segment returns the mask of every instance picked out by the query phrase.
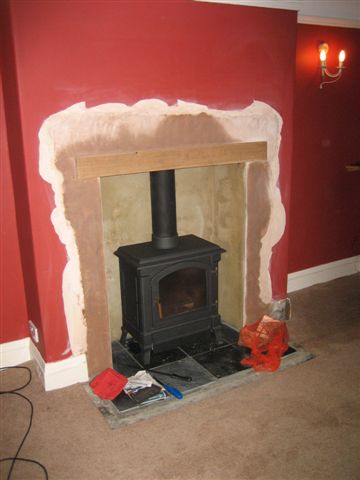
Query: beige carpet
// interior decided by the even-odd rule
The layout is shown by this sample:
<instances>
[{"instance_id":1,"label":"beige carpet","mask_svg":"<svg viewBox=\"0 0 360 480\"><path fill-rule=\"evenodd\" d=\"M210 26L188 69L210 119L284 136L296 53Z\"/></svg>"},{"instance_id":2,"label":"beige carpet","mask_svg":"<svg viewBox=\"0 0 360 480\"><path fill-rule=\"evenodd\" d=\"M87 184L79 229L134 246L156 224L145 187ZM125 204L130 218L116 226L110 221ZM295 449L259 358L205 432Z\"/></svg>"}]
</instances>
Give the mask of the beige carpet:
<instances>
[{"instance_id":1,"label":"beige carpet","mask_svg":"<svg viewBox=\"0 0 360 480\"><path fill-rule=\"evenodd\" d=\"M360 480L360 274L312 287L292 294L292 320L288 323L291 339L316 355L311 361L271 374L262 374L257 381L241 386L213 397L129 426L111 430L81 385L45 393L35 373L31 384L22 391L34 404L34 416L32 428L20 456L34 459L45 465L52 480L112 480L116 479L157 480L229 479L244 480ZM29 407L23 399L1 395L0 400L1 416L0 457L12 456L15 452L28 425ZM33 480L46 478L39 467L20 463L14 467L12 480ZM19 385L27 375L15 369L1 374L3 390ZM5 479L8 466L1 464L1 479Z\"/></svg>"}]
</instances>

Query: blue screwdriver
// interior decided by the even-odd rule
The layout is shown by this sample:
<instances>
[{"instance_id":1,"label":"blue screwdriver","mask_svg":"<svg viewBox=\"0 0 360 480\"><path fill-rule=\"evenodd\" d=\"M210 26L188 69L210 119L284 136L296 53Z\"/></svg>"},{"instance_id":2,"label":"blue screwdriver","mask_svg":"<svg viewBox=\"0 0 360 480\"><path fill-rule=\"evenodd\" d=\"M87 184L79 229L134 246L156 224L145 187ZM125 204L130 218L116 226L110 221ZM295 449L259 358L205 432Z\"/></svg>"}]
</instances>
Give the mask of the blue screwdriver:
<instances>
[{"instance_id":1,"label":"blue screwdriver","mask_svg":"<svg viewBox=\"0 0 360 480\"><path fill-rule=\"evenodd\" d=\"M179 400L183 398L183 394L177 389L174 387L162 382L157 378L153 376L153 377L158 383L162 385L167 392Z\"/></svg>"}]
</instances>

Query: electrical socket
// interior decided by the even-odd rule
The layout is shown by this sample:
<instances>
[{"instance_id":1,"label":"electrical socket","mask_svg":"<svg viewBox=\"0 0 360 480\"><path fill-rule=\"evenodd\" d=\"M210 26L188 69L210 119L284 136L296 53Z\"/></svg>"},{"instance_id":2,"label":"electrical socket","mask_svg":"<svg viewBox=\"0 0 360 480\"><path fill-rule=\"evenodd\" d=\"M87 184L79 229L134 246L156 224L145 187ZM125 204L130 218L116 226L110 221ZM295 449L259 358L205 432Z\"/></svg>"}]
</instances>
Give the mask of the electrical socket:
<instances>
[{"instance_id":1,"label":"electrical socket","mask_svg":"<svg viewBox=\"0 0 360 480\"><path fill-rule=\"evenodd\" d=\"M39 342L38 330L36 326L35 326L31 320L29 320L28 325L29 323L29 328L32 339L37 343Z\"/></svg>"}]
</instances>

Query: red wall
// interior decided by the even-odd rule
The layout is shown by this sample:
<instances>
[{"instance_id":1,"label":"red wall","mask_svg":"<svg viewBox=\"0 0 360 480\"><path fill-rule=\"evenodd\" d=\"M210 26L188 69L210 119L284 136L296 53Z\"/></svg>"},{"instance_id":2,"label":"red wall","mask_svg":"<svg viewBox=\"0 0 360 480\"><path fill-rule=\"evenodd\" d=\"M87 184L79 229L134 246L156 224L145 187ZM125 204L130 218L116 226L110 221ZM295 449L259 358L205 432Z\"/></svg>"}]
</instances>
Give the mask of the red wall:
<instances>
[{"instance_id":1,"label":"red wall","mask_svg":"<svg viewBox=\"0 0 360 480\"><path fill-rule=\"evenodd\" d=\"M13 65L18 84L18 107L20 128L13 133L9 143L21 142L26 170L27 195L31 221L31 240L34 252L34 274L36 281L34 289L27 290L30 314L41 332L40 350L47 362L62 358L67 345L67 338L61 294L62 271L66 260L63 246L59 242L49 219L53 206L53 197L50 187L38 176L38 130L46 117L79 101L86 101L88 105L115 102L130 104L145 98L160 98L171 104L178 99L196 102L223 109L243 108L256 100L264 101L274 107L284 119L280 157L282 170L280 182L285 204L289 203L290 188L289 184L292 144L292 116L296 37L296 12L182 1L107 2L96 0L85 2L78 0L11 0L11 28L14 44ZM284 297L286 293L287 255L287 233L274 251L272 274L274 297ZM14 106L6 105L11 112ZM38 298L38 305L31 299Z\"/></svg>"},{"instance_id":2,"label":"red wall","mask_svg":"<svg viewBox=\"0 0 360 480\"><path fill-rule=\"evenodd\" d=\"M345 168L346 163L359 162L360 62L360 29L298 25L296 76L296 86L294 116L294 148L292 174L289 256L289 271L293 272L360 254L360 173L348 173ZM341 79L336 83L319 88L320 76L317 48L320 41L326 41L329 45L328 59L330 70L334 71L338 61L337 56L341 48L346 51L346 68Z\"/></svg>"},{"instance_id":3,"label":"red wall","mask_svg":"<svg viewBox=\"0 0 360 480\"><path fill-rule=\"evenodd\" d=\"M0 259L1 265L0 288L0 302L1 316L0 343L5 343L24 338L28 336L26 303L23 278L20 255L18 234L16 222L14 193L10 167L4 113L4 108L1 84L0 82L0 201L0 216L1 220L0 239L0 250L1 254Z\"/></svg>"}]
</instances>

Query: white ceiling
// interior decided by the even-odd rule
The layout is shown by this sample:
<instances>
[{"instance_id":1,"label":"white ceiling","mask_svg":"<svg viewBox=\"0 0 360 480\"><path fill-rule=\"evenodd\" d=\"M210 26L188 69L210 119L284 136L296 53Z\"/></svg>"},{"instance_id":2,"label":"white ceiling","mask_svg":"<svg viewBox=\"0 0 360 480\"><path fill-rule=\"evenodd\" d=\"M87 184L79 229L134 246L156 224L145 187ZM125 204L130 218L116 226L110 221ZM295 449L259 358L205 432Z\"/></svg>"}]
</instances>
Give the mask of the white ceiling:
<instances>
[{"instance_id":1,"label":"white ceiling","mask_svg":"<svg viewBox=\"0 0 360 480\"><path fill-rule=\"evenodd\" d=\"M360 0L250 0L246 1L240 0L196 0L214 3L222 3L260 7L287 9L298 11L298 19L299 23L309 23L360 28Z\"/></svg>"}]
</instances>

